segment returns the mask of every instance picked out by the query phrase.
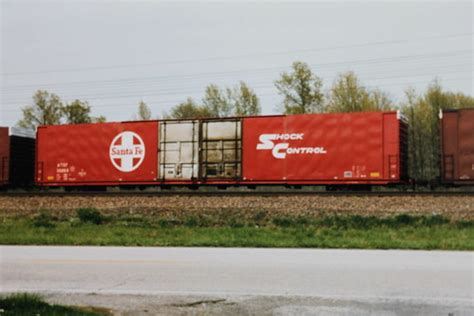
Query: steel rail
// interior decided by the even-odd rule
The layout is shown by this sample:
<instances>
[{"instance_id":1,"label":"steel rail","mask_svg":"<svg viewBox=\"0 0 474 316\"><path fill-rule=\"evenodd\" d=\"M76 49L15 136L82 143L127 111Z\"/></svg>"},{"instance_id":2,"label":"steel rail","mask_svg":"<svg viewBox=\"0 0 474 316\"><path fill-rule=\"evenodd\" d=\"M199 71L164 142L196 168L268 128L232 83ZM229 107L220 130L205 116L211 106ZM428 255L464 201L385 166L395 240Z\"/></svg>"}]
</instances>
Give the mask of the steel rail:
<instances>
[{"instance_id":1,"label":"steel rail","mask_svg":"<svg viewBox=\"0 0 474 316\"><path fill-rule=\"evenodd\" d=\"M227 190L217 191L185 191L164 190L160 191L75 191L71 192L63 191L0 191L0 197L73 197L108 196L112 197L129 196L131 197L136 196L156 197L167 196L204 196L208 197L257 196L336 196L381 196L379 197L388 196L400 197L411 196L474 196L474 191L312 191L308 190L266 191L231 191Z\"/></svg>"}]
</instances>

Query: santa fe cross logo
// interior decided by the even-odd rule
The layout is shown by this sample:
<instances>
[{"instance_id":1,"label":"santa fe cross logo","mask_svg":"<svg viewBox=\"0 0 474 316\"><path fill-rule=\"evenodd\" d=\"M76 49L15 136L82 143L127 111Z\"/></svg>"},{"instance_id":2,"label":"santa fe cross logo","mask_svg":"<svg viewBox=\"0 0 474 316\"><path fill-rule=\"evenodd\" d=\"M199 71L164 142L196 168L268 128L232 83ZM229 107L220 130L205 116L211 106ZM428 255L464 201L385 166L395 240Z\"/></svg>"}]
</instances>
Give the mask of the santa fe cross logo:
<instances>
[{"instance_id":1,"label":"santa fe cross logo","mask_svg":"<svg viewBox=\"0 0 474 316\"><path fill-rule=\"evenodd\" d=\"M143 161L145 157L145 146L143 141L141 137L137 134L133 132L128 131L124 131L116 136L111 143L109 152L111 161L114 166L119 170L123 172L130 172L136 170L140 166Z\"/></svg>"}]
</instances>

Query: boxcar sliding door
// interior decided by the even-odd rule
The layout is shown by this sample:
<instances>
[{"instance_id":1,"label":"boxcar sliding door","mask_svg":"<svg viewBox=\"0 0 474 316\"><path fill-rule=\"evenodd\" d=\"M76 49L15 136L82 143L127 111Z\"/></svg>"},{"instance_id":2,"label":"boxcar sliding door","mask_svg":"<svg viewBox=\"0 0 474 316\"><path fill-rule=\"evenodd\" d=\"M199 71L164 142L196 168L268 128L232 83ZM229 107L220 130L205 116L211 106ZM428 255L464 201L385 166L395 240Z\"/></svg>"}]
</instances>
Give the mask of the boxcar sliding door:
<instances>
[{"instance_id":1,"label":"boxcar sliding door","mask_svg":"<svg viewBox=\"0 0 474 316\"><path fill-rule=\"evenodd\" d=\"M203 179L237 179L241 177L241 152L242 144L241 119L230 119L228 120L208 120L202 121L201 150L201 175Z\"/></svg>"},{"instance_id":2,"label":"boxcar sliding door","mask_svg":"<svg viewBox=\"0 0 474 316\"><path fill-rule=\"evenodd\" d=\"M198 175L198 161L199 156L198 151L199 123L197 120L190 120L188 121L164 121L160 122L159 140L159 177L162 181L167 180L190 180L197 179Z\"/></svg>"}]
</instances>

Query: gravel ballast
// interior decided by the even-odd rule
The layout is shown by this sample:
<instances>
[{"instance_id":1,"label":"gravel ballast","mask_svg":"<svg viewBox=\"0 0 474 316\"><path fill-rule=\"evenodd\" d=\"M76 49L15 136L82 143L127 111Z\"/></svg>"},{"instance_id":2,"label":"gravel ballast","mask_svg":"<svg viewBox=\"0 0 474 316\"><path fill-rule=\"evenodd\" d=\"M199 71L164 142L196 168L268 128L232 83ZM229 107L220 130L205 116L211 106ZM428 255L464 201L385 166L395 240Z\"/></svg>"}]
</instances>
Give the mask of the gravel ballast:
<instances>
[{"instance_id":1,"label":"gravel ballast","mask_svg":"<svg viewBox=\"0 0 474 316\"><path fill-rule=\"evenodd\" d=\"M223 197L201 196L131 196L37 197L0 197L0 216L5 217L34 215L43 209L60 216L74 215L76 209L81 208L93 207L106 214L115 214L119 213L151 215L176 215L203 213L209 214L226 212L248 216L259 211L264 211L276 215L294 215L317 216L338 214L343 215L386 216L400 214L423 215L442 215L453 220L474 220L474 196L336 196L300 196L237 196Z\"/></svg>"}]
</instances>

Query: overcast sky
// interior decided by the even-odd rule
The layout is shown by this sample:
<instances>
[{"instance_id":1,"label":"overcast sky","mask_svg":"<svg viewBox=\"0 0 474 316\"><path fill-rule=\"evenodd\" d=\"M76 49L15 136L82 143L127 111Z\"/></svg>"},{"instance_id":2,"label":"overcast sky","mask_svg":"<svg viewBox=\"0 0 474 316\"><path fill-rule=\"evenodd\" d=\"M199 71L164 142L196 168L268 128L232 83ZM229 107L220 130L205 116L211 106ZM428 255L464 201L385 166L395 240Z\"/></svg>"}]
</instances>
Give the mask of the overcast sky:
<instances>
[{"instance_id":1,"label":"overcast sky","mask_svg":"<svg viewBox=\"0 0 474 316\"><path fill-rule=\"evenodd\" d=\"M201 2L117 1L0 1L1 37L0 125L14 125L21 116L20 107L31 103L31 97L36 90L43 89L56 93L66 102L78 98L89 102L95 115L105 115L109 121L132 119L140 100L144 100L151 108L154 115L160 115L189 96L199 100L206 85L212 82L221 86L232 86L243 80L253 87L260 97L264 114L274 113L281 101L273 84L274 80L296 60L305 61L323 79L325 90L330 87L338 73L354 70L367 87L377 87L388 92L397 103L403 101L404 91L410 85L421 91L437 76L446 89L473 94L473 6L471 1L461 2L353 2Z\"/></svg>"}]
</instances>

